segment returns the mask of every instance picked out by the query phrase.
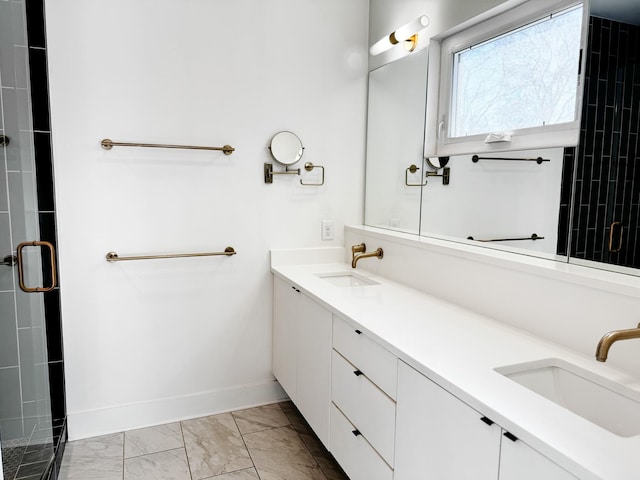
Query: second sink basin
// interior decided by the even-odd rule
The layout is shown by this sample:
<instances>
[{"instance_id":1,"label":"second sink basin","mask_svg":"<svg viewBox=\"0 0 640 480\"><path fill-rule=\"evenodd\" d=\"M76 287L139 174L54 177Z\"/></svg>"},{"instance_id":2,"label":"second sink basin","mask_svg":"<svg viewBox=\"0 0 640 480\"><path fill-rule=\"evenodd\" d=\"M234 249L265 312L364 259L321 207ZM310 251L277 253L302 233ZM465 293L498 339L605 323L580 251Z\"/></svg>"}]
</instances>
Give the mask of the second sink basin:
<instances>
[{"instance_id":1,"label":"second sink basin","mask_svg":"<svg viewBox=\"0 0 640 480\"><path fill-rule=\"evenodd\" d=\"M551 358L537 361L495 368L498 373L565 408L585 419L621 437L631 437L640 434L640 393L625 386L559 359Z\"/></svg>"},{"instance_id":2,"label":"second sink basin","mask_svg":"<svg viewBox=\"0 0 640 480\"><path fill-rule=\"evenodd\" d=\"M354 287L379 284L378 282L357 274L354 272L335 272L331 273L320 273L315 275L334 285L340 287Z\"/></svg>"}]
</instances>

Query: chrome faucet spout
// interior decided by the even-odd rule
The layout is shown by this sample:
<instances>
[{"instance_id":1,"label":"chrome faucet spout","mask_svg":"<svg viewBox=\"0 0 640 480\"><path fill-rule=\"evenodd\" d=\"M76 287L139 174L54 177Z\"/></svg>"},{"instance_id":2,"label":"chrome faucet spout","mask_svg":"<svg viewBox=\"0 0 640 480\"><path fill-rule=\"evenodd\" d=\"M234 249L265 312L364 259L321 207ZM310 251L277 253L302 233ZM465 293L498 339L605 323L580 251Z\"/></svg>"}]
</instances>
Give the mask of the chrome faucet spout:
<instances>
[{"instance_id":1,"label":"chrome faucet spout","mask_svg":"<svg viewBox=\"0 0 640 480\"><path fill-rule=\"evenodd\" d=\"M363 253L366 252L366 247L364 243L352 246L352 262L351 266L355 269L359 260L363 258L367 258L376 257L380 259L383 258L383 252L382 248L378 248L374 251L369 253Z\"/></svg>"},{"instance_id":2,"label":"chrome faucet spout","mask_svg":"<svg viewBox=\"0 0 640 480\"><path fill-rule=\"evenodd\" d=\"M604 362L607 360L609 350L614 343L621 340L640 338L640 323L637 328L616 330L605 333L598 343L595 356L597 361Z\"/></svg>"}]
</instances>

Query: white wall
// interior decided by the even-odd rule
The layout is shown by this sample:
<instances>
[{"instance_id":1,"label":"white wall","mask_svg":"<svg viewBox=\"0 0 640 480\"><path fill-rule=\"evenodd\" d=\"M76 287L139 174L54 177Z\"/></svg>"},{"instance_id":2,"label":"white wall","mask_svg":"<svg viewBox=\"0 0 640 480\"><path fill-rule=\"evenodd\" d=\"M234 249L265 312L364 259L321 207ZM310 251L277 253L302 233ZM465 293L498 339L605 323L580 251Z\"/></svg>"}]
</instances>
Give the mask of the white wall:
<instances>
[{"instance_id":1,"label":"white wall","mask_svg":"<svg viewBox=\"0 0 640 480\"><path fill-rule=\"evenodd\" d=\"M368 232L360 228L347 228L345 252L350 255L349 245L365 242L369 251L382 246L385 258L378 261L364 261L357 266L433 295L572 349L583 354L595 363L595 350L600 338L609 330L634 328L640 319L640 278L545 260L492 251L480 256L472 251L487 250L476 247L451 248L450 243L425 239L420 241L402 238L384 233ZM614 343L610 351L607 364L629 372L629 383L640 382L640 339Z\"/></svg>"},{"instance_id":2,"label":"white wall","mask_svg":"<svg viewBox=\"0 0 640 480\"><path fill-rule=\"evenodd\" d=\"M59 0L46 3L67 394L70 435L73 439L276 400L283 396L271 374L271 281L269 248L343 245L343 225L362 223L366 95L368 2L364 0L184 0ZM325 187L301 187L297 176L278 176L270 186L263 182L263 163L270 160L267 148L271 135L286 128L298 134L306 148L303 160L326 166ZM99 143L105 136L116 141L210 145L231 144L237 151L230 156L209 152L128 148L101 149ZM238 256L108 263L104 255L112 249L121 255L220 250L233 245ZM335 241L320 241L320 220L335 221Z\"/></svg>"}]
</instances>

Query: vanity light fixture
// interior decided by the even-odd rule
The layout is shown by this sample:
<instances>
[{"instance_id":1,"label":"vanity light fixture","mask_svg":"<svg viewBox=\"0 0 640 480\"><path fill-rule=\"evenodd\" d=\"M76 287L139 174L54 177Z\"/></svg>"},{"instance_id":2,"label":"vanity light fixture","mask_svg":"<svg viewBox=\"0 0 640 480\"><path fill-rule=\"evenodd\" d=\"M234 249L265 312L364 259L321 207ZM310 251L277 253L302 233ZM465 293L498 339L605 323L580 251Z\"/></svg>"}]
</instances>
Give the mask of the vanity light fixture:
<instances>
[{"instance_id":1,"label":"vanity light fixture","mask_svg":"<svg viewBox=\"0 0 640 480\"><path fill-rule=\"evenodd\" d=\"M423 15L401 27L400 27L389 35L382 38L370 47L370 54L374 56L378 55L388 50L399 43L403 43L406 49L410 52L414 51L418 43L418 32L428 26L430 22L429 17Z\"/></svg>"}]
</instances>

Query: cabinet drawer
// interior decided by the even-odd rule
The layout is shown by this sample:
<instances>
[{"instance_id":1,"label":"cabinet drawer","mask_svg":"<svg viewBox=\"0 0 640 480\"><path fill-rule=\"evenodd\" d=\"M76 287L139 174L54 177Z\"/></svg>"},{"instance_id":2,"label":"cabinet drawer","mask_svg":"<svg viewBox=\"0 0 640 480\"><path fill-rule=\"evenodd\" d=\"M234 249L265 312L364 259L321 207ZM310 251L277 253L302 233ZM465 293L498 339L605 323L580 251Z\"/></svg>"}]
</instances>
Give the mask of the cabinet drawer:
<instances>
[{"instance_id":1,"label":"cabinet drawer","mask_svg":"<svg viewBox=\"0 0 640 480\"><path fill-rule=\"evenodd\" d=\"M355 424L367 440L384 459L389 465L393 466L394 454L396 403L373 383L369 379L334 350L332 360L332 400L350 421Z\"/></svg>"},{"instance_id":2,"label":"cabinet drawer","mask_svg":"<svg viewBox=\"0 0 640 480\"><path fill-rule=\"evenodd\" d=\"M373 341L343 320L334 315L333 347L362 372L388 395L395 400L397 388L397 358L390 352Z\"/></svg>"},{"instance_id":3,"label":"cabinet drawer","mask_svg":"<svg viewBox=\"0 0 640 480\"><path fill-rule=\"evenodd\" d=\"M356 429L338 409L333 403L331 409L330 450L333 455L351 480L393 480L393 471L376 452L362 435L357 435L353 433Z\"/></svg>"}]
</instances>

